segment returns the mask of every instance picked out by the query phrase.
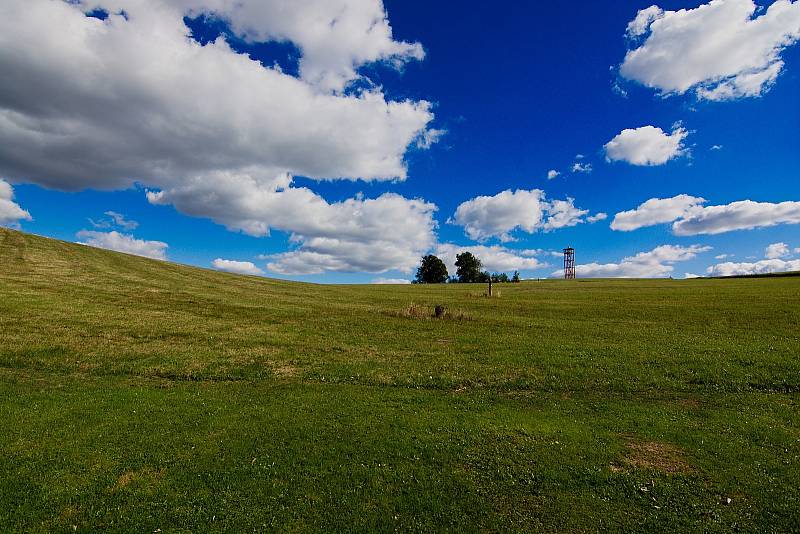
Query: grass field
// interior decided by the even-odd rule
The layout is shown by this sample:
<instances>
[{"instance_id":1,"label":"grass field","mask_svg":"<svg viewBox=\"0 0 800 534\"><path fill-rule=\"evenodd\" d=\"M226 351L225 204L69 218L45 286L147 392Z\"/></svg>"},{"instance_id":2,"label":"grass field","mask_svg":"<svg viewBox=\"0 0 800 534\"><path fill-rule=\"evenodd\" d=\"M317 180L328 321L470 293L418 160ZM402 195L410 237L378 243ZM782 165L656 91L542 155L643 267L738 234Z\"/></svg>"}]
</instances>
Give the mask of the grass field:
<instances>
[{"instance_id":1,"label":"grass field","mask_svg":"<svg viewBox=\"0 0 800 534\"><path fill-rule=\"evenodd\" d=\"M732 532L788 532L800 529L800 278L670 281L545 281L499 286L500 297L488 299L480 286L318 286L231 275L138 258L0 229L0 531L309 531ZM429 318L436 303L449 309L443 320Z\"/></svg>"}]
</instances>

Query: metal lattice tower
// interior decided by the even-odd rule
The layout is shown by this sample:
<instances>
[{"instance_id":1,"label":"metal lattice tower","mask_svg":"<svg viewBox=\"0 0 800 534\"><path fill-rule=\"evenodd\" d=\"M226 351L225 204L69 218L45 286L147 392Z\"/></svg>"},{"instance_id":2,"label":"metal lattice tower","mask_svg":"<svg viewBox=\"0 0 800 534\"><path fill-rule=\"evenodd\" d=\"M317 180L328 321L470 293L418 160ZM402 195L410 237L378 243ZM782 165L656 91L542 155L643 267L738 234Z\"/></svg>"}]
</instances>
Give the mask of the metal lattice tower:
<instances>
[{"instance_id":1,"label":"metal lattice tower","mask_svg":"<svg viewBox=\"0 0 800 534\"><path fill-rule=\"evenodd\" d=\"M575 261L575 249L571 247L563 249L564 255L564 278L568 280L574 279L576 278Z\"/></svg>"}]
</instances>

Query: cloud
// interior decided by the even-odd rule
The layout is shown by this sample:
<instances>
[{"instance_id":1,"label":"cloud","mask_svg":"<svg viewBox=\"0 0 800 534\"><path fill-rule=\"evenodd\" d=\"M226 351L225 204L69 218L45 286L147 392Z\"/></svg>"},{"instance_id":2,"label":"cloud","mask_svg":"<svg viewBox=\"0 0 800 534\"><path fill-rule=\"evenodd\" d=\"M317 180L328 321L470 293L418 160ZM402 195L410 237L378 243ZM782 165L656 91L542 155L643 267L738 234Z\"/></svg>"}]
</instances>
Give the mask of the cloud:
<instances>
[{"instance_id":1,"label":"cloud","mask_svg":"<svg viewBox=\"0 0 800 534\"><path fill-rule=\"evenodd\" d=\"M616 214L611 224L611 229L619 231L632 231L644 227L672 222L684 216L692 209L706 202L703 198L683 194L670 198L662 199L656 198L650 199L633 210L621 212Z\"/></svg>"},{"instance_id":2,"label":"cloud","mask_svg":"<svg viewBox=\"0 0 800 534\"><path fill-rule=\"evenodd\" d=\"M21 208L18 204L14 202L14 194L12 186L4 180L0 179L0 225L16 225L19 220L33 220L28 211Z\"/></svg>"},{"instance_id":3,"label":"cloud","mask_svg":"<svg viewBox=\"0 0 800 534\"><path fill-rule=\"evenodd\" d=\"M572 227L584 222L584 216L588 214L590 210L582 210L574 206L574 199L568 198L565 200L554 200L545 205L545 211L547 216L543 223L542 228L545 231L549 231L567 227Z\"/></svg>"},{"instance_id":4,"label":"cloud","mask_svg":"<svg viewBox=\"0 0 800 534\"><path fill-rule=\"evenodd\" d=\"M218 207L212 217L230 228L241 229L252 235L264 235L272 227L284 229L291 232L291 242L296 248L287 252L270 256L267 268L281 274L320 274L327 271L379 273L394 269L406 272L412 271L421 255L435 244L435 205L419 199L411 200L390 192L375 199L354 198L331 204L306 188L263 189L253 186L247 198L238 195L241 186L235 186L236 194L214 197ZM151 200L156 203L168 202L178 205L182 211L192 214L198 209L208 209L204 203L197 209L194 204L202 195L195 190L186 195L179 192L159 193Z\"/></svg>"},{"instance_id":5,"label":"cloud","mask_svg":"<svg viewBox=\"0 0 800 534\"><path fill-rule=\"evenodd\" d=\"M278 0L243 1L239 0L178 0L178 4L185 6L193 14L210 13L229 22L233 31L250 42L275 41L289 41L296 44L302 52L299 67L301 79L322 90L342 91L349 82L360 78L357 68L365 64L380 62L399 68L408 61L423 59L425 54L421 44L396 41L393 37L391 28L382 0L293 0L289 2Z\"/></svg>"},{"instance_id":6,"label":"cloud","mask_svg":"<svg viewBox=\"0 0 800 534\"><path fill-rule=\"evenodd\" d=\"M587 217L586 220L589 223L593 223L605 220L609 217L608 216L605 212L600 212L592 216Z\"/></svg>"},{"instance_id":7,"label":"cloud","mask_svg":"<svg viewBox=\"0 0 800 534\"><path fill-rule=\"evenodd\" d=\"M707 200L687 195L679 195L671 198L663 199L654 198L647 201L634 210L618 213L611 225L612 230L631 231L643 227L672 222L672 230L675 235L686 236L709 234L718 234L738 230L745 230L775 226L781 224L800 224L800 202L787 201L779 203L757 202L746 200L718 206L702 206Z\"/></svg>"},{"instance_id":8,"label":"cloud","mask_svg":"<svg viewBox=\"0 0 800 534\"><path fill-rule=\"evenodd\" d=\"M445 135L447 134L447 130L441 129L434 129L430 128L430 129L425 130L417 137L416 146L421 149L429 149Z\"/></svg>"},{"instance_id":9,"label":"cloud","mask_svg":"<svg viewBox=\"0 0 800 534\"><path fill-rule=\"evenodd\" d=\"M444 262L451 276L455 275L456 271L455 263L457 254L465 252L470 252L481 260L484 269L493 272L506 272L532 270L547 267L547 263L540 262L535 256L539 255L543 251L535 250L519 250L511 249L497 245L491 246L463 246L447 243L437 245L433 253Z\"/></svg>"},{"instance_id":10,"label":"cloud","mask_svg":"<svg viewBox=\"0 0 800 534\"><path fill-rule=\"evenodd\" d=\"M794 44L800 37L800 1L778 0L770 5L763 14L756 16L761 8L751 0L713 0L694 9L682 9L678 11L664 11L654 5L640 12L628 26L628 37L633 39L634 47L628 51L620 68L623 77L657 90L664 95L683 94L692 90L699 99L726 100L763 95L776 80L784 66L781 56L785 48Z\"/></svg>"},{"instance_id":11,"label":"cloud","mask_svg":"<svg viewBox=\"0 0 800 534\"><path fill-rule=\"evenodd\" d=\"M709 149L712 151L718 151L723 149L724 148L723 145L714 145Z\"/></svg>"},{"instance_id":12,"label":"cloud","mask_svg":"<svg viewBox=\"0 0 800 534\"><path fill-rule=\"evenodd\" d=\"M409 267L409 258L433 243L432 204L395 195L330 203L306 187L295 187L293 175L316 179L403 180L406 176L405 155L410 146L430 147L444 132L427 127L433 118L428 101L390 100L358 72L358 67L377 62L398 69L406 61L424 57L420 44L394 41L381 0L300 0L296 2L211 0L108 0L79 3L9 0L0 19L0 69L5 75L0 100L0 172L14 179L63 190L128 188L135 180L144 185L151 204L171 205L184 214L211 219L233 230L256 236L268 236L271 228L290 233L298 247L274 266L314 259L304 270L336 268L347 270L365 265L374 272ZM299 78L235 52L224 38L202 45L192 40L183 18L204 15L224 21L245 41L289 41L301 50ZM104 22L83 13L98 6L112 14ZM340 90L359 80L366 89ZM398 213L410 216L410 221L395 218Z\"/></svg>"},{"instance_id":13,"label":"cloud","mask_svg":"<svg viewBox=\"0 0 800 534\"><path fill-rule=\"evenodd\" d=\"M236 274L247 275L263 275L264 271L251 262L245 261L238 261L218 258L212 261L212 266L218 270Z\"/></svg>"},{"instance_id":14,"label":"cloud","mask_svg":"<svg viewBox=\"0 0 800 534\"><path fill-rule=\"evenodd\" d=\"M116 231L106 232L102 232L82 230L77 235L78 238L84 240L79 243L89 246L111 250L124 253L147 257L159 260L166 260L166 251L168 247L166 243L158 241L149 241L137 239L130 235L120 233Z\"/></svg>"},{"instance_id":15,"label":"cloud","mask_svg":"<svg viewBox=\"0 0 800 534\"><path fill-rule=\"evenodd\" d=\"M737 276L763 274L786 272L800 271L800 260L794 260L786 261L779 259L767 259L752 263L735 263L731 262L723 263L712 266L707 269L707 273L712 276Z\"/></svg>"},{"instance_id":16,"label":"cloud","mask_svg":"<svg viewBox=\"0 0 800 534\"><path fill-rule=\"evenodd\" d=\"M207 182L172 190L147 193L152 204L171 204L188 215L207 216L233 230L240 230L252 236L269 235L271 227L291 232L291 241L298 249L272 256L268 269L281 274L320 274L328 271L351 272L383 272L394 269L407 272L414 268L419 256L434 244L436 223L433 216L437 206L419 199L407 199L394 193L386 193L375 199L352 198L332 204L307 188L289 187L292 179L287 176L269 185L242 176L219 174L212 186Z\"/></svg>"},{"instance_id":17,"label":"cloud","mask_svg":"<svg viewBox=\"0 0 800 534\"><path fill-rule=\"evenodd\" d=\"M623 258L619 263L597 264L599 263L576 264L576 273L578 277L585 278L653 278L670 276L673 272L675 263L687 261L695 258L697 254L709 251L711 248L706 246L694 245L687 247L671 245L662 245L648 252L639 253L634 256ZM558 277L563 275L563 271L554 271L552 275Z\"/></svg>"},{"instance_id":18,"label":"cloud","mask_svg":"<svg viewBox=\"0 0 800 534\"><path fill-rule=\"evenodd\" d=\"M680 236L685 236L707 234L716 234L738 230L745 230L769 227L781 224L800 224L800 202L792 202L770 203L746 200L718 206L696 207L691 209L680 219L673 224L673 234Z\"/></svg>"},{"instance_id":19,"label":"cloud","mask_svg":"<svg viewBox=\"0 0 800 534\"><path fill-rule=\"evenodd\" d=\"M688 135L688 131L680 126L674 128L672 134L667 134L660 128L652 126L646 126L634 129L625 129L604 146L608 161L623 161L638 166L653 166L662 165L671 160L687 154L688 149L682 144Z\"/></svg>"},{"instance_id":20,"label":"cloud","mask_svg":"<svg viewBox=\"0 0 800 534\"><path fill-rule=\"evenodd\" d=\"M646 33L653 22L663 17L664 12L660 7L653 5L638 12L636 17L628 24L626 33L629 38L634 38L642 36Z\"/></svg>"},{"instance_id":21,"label":"cloud","mask_svg":"<svg viewBox=\"0 0 800 534\"><path fill-rule=\"evenodd\" d=\"M784 258L791 255L790 247L785 243L781 242L770 244L765 250L765 257L768 259L777 259Z\"/></svg>"},{"instance_id":22,"label":"cloud","mask_svg":"<svg viewBox=\"0 0 800 534\"><path fill-rule=\"evenodd\" d=\"M501 241L512 241L510 233L517 228L529 233L533 233L539 229L545 216L545 195L542 190L534 189L530 190L504 191L494 196L480 196L460 204L457 208L453 219L454 223L463 226L467 235L472 239L479 240L484 240L497 235Z\"/></svg>"},{"instance_id":23,"label":"cloud","mask_svg":"<svg viewBox=\"0 0 800 534\"><path fill-rule=\"evenodd\" d=\"M588 174L593 171L593 166L589 163L575 162L571 168L572 173L583 173Z\"/></svg>"},{"instance_id":24,"label":"cloud","mask_svg":"<svg viewBox=\"0 0 800 534\"><path fill-rule=\"evenodd\" d=\"M460 204L450 222L463 226L467 235L472 239L480 241L495 237L505 242L514 240L510 233L518 229L531 234L540 230L547 231L576 225L583 222L588 210L582 210L574 207L574 199L548 201L543 191L538 189L528 190L519 190L514 191L507 190L492 196L480 196Z\"/></svg>"},{"instance_id":25,"label":"cloud","mask_svg":"<svg viewBox=\"0 0 800 534\"><path fill-rule=\"evenodd\" d=\"M729 254L721 254L714 257L718 260L723 260L727 258L733 256Z\"/></svg>"},{"instance_id":26,"label":"cloud","mask_svg":"<svg viewBox=\"0 0 800 534\"><path fill-rule=\"evenodd\" d=\"M217 171L242 172L270 180L284 172L317 179L360 178L371 180L405 178L403 157L410 143L425 133L432 116L428 102L389 101L376 89L349 95L331 94L275 68L269 68L233 50L222 38L203 46L189 39L183 15L208 12L235 25L260 4L281 12L284 21L252 18L247 22L248 36L296 36L294 25L303 21L323 34L331 9L349 13L362 8L372 13L379 0L366 1L232 2L215 1L117 0L80 4L34 0L9 0L0 28L5 38L0 57L0 68L6 75L0 100L0 167L9 177L67 190L89 187L108 189L127 187L135 178L149 185L168 187L202 180ZM112 15L105 21L83 15L83 9L100 5L115 13L124 8L127 17ZM350 58L358 43L349 43L344 51L333 45L329 51L332 62ZM383 17L366 21L367 27L350 27L356 42L373 27L382 28ZM274 24L286 24L285 32L267 28ZM307 16L312 11L321 15L318 21ZM379 56L380 45L368 57ZM337 30L323 41L341 35ZM301 45L311 37L297 37ZM304 48L304 61L310 52Z\"/></svg>"},{"instance_id":27,"label":"cloud","mask_svg":"<svg viewBox=\"0 0 800 534\"><path fill-rule=\"evenodd\" d=\"M134 230L140 225L135 221L126 219L124 215L113 211L107 211L103 213L109 218L96 221L92 219L88 219L94 228L99 229L108 229L116 226L126 230Z\"/></svg>"},{"instance_id":28,"label":"cloud","mask_svg":"<svg viewBox=\"0 0 800 534\"><path fill-rule=\"evenodd\" d=\"M558 171L553 169L553 170L548 171L547 176L547 180L552 180L558 177L561 173Z\"/></svg>"},{"instance_id":29,"label":"cloud","mask_svg":"<svg viewBox=\"0 0 800 534\"><path fill-rule=\"evenodd\" d=\"M124 229L129 230L134 230L139 226L138 222L131 220L127 220L122 214L112 211L106 211L105 215L109 216L113 220L114 224Z\"/></svg>"},{"instance_id":30,"label":"cloud","mask_svg":"<svg viewBox=\"0 0 800 534\"><path fill-rule=\"evenodd\" d=\"M371 281L371 284L382 285L402 285L411 284L411 281L406 279L386 278L376 278Z\"/></svg>"}]
</instances>

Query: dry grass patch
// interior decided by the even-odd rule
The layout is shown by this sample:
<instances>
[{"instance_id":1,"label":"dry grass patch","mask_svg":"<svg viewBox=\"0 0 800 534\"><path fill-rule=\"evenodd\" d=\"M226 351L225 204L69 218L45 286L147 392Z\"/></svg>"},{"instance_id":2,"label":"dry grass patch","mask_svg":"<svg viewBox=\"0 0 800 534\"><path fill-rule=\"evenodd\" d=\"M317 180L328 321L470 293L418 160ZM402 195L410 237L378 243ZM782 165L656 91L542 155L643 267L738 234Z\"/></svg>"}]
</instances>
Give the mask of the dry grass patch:
<instances>
[{"instance_id":1,"label":"dry grass patch","mask_svg":"<svg viewBox=\"0 0 800 534\"><path fill-rule=\"evenodd\" d=\"M165 472L163 468L156 470L149 468L145 468L138 471L128 471L119 476L115 484L110 490L112 492L117 492L127 487L133 483L143 484L147 485L155 483L158 479L162 478Z\"/></svg>"},{"instance_id":2,"label":"dry grass patch","mask_svg":"<svg viewBox=\"0 0 800 534\"><path fill-rule=\"evenodd\" d=\"M689 397L687 398L682 398L677 401L678 404L683 407L695 409L700 407L700 401L695 398Z\"/></svg>"},{"instance_id":3,"label":"dry grass patch","mask_svg":"<svg viewBox=\"0 0 800 534\"><path fill-rule=\"evenodd\" d=\"M488 291L478 292L473 292L469 294L470 297L477 298L501 298L502 294L501 290L493 289L491 295L488 294Z\"/></svg>"},{"instance_id":4,"label":"dry grass patch","mask_svg":"<svg viewBox=\"0 0 800 534\"><path fill-rule=\"evenodd\" d=\"M389 311L388 315L395 317L424 320L453 320L458 321L471 320L471 316L463 311L445 308L437 314L436 306L425 306L412 303L399 311Z\"/></svg>"},{"instance_id":5,"label":"dry grass patch","mask_svg":"<svg viewBox=\"0 0 800 534\"><path fill-rule=\"evenodd\" d=\"M287 362L271 362L271 365L273 373L276 378L290 378L294 377L298 375L299 371L298 367L294 366Z\"/></svg>"},{"instance_id":6,"label":"dry grass patch","mask_svg":"<svg viewBox=\"0 0 800 534\"><path fill-rule=\"evenodd\" d=\"M681 474L691 472L691 467L686 461L682 450L676 446L668 443L655 441L629 441L626 445L627 451L622 463L633 468L657 471L668 474ZM622 470L622 466L613 463L611 469L616 472Z\"/></svg>"}]
</instances>

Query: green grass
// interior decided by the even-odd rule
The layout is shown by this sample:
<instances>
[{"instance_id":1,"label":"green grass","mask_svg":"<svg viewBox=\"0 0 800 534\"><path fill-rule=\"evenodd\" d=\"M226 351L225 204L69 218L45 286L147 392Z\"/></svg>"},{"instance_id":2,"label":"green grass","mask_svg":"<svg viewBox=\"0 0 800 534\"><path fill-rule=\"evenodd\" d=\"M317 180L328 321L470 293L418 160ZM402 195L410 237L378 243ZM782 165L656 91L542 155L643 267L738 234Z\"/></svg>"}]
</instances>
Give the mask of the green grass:
<instances>
[{"instance_id":1,"label":"green grass","mask_svg":"<svg viewBox=\"0 0 800 534\"><path fill-rule=\"evenodd\" d=\"M770 532L797 532L800 516L800 277L720 280L548 281L497 286L501 297L488 299L482 286L319 286L230 275L138 258L0 229L0 529L7 531L311 531ZM445 305L450 315L439 321L418 312Z\"/></svg>"}]
</instances>

